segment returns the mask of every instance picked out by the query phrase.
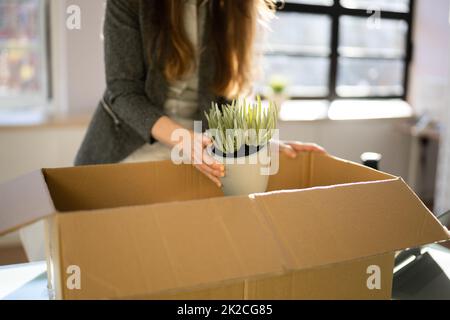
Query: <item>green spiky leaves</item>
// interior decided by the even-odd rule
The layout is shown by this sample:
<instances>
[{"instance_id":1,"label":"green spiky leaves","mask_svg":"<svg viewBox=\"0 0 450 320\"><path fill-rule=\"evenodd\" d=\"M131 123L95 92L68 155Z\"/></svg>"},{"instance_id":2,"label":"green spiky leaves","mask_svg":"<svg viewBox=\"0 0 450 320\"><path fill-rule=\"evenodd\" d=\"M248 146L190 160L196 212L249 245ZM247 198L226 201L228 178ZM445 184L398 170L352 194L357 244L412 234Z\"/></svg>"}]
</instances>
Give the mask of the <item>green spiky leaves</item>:
<instances>
[{"instance_id":1,"label":"green spiky leaves","mask_svg":"<svg viewBox=\"0 0 450 320\"><path fill-rule=\"evenodd\" d=\"M234 100L231 104L223 105L220 109L217 103L213 103L209 113L205 113L209 126L208 134L212 139L216 148L226 154L234 153L240 150L244 145L257 147L266 145L272 137L277 127L278 111L274 103L270 102L264 106L259 96L255 102L249 102L245 99Z\"/></svg>"}]
</instances>

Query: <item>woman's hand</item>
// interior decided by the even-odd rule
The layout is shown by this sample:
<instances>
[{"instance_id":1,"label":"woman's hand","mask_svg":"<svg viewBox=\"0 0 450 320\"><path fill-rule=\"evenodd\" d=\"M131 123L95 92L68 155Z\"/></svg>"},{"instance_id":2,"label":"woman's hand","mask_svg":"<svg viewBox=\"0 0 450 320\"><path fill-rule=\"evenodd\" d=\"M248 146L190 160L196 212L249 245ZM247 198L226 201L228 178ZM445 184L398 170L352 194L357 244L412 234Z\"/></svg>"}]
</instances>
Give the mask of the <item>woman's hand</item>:
<instances>
[{"instance_id":1,"label":"woman's hand","mask_svg":"<svg viewBox=\"0 0 450 320\"><path fill-rule=\"evenodd\" d=\"M188 130L184 128L179 124L166 116L163 116L156 122L151 131L151 135L160 142L172 148L178 145L182 150L184 145L189 146L191 149L187 151L189 154L190 163L197 169L204 174L210 179L219 187L221 187L220 178L225 176L224 166L213 159L207 152L207 147L212 144L212 141L204 135L195 135L193 131ZM195 150L195 142L200 146L199 151ZM186 144L181 139L189 139L188 144ZM174 141L173 137L175 132L180 133L174 135L178 137Z\"/></svg>"},{"instance_id":2,"label":"woman's hand","mask_svg":"<svg viewBox=\"0 0 450 320\"><path fill-rule=\"evenodd\" d=\"M279 148L280 152L285 154L291 158L296 158L298 153L301 152L316 152L320 153L325 154L327 153L324 148L314 143L304 143L296 141L277 141L278 145L279 143Z\"/></svg>"},{"instance_id":3,"label":"woman's hand","mask_svg":"<svg viewBox=\"0 0 450 320\"><path fill-rule=\"evenodd\" d=\"M222 185L220 178L225 176L225 169L224 165L219 163L210 156L207 151L207 147L211 145L212 141L206 135L202 135L197 138L202 140L197 142L201 147L201 152L195 150L195 138L196 136L191 133L192 137L193 137L191 145L192 146L191 153L191 158L193 166L216 184L220 188Z\"/></svg>"}]
</instances>

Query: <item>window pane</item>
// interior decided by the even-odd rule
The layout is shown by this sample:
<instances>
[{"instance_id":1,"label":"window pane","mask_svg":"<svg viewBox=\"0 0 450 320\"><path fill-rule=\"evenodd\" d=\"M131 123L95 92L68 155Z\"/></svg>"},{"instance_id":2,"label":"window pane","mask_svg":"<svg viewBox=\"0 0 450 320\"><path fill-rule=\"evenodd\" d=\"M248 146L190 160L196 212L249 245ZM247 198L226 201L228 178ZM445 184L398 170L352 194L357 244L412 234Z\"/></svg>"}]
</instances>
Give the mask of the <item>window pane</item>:
<instances>
[{"instance_id":1,"label":"window pane","mask_svg":"<svg viewBox=\"0 0 450 320\"><path fill-rule=\"evenodd\" d=\"M407 13L409 10L410 0L341 0L342 6L352 9L358 9L379 10L401 12Z\"/></svg>"},{"instance_id":2,"label":"window pane","mask_svg":"<svg viewBox=\"0 0 450 320\"><path fill-rule=\"evenodd\" d=\"M328 55L330 51L331 27L331 18L325 15L278 12L277 17L271 24L272 32L269 33L265 51L286 52L320 55Z\"/></svg>"},{"instance_id":3,"label":"window pane","mask_svg":"<svg viewBox=\"0 0 450 320\"><path fill-rule=\"evenodd\" d=\"M285 2L289 3L306 4L315 5L319 5L332 6L333 4L333 0L288 0Z\"/></svg>"},{"instance_id":4,"label":"window pane","mask_svg":"<svg viewBox=\"0 0 450 320\"><path fill-rule=\"evenodd\" d=\"M403 85L404 63L402 60L386 60L360 59L340 58L338 64L338 81L337 92L339 96L344 97L388 96L401 96L403 93Z\"/></svg>"},{"instance_id":5,"label":"window pane","mask_svg":"<svg viewBox=\"0 0 450 320\"><path fill-rule=\"evenodd\" d=\"M363 18L347 16L340 17L340 42L339 51L341 55L353 57L381 56L390 57L404 57L406 50L406 42L408 27L406 21L402 20L382 19L376 28L369 25L367 18Z\"/></svg>"},{"instance_id":6,"label":"window pane","mask_svg":"<svg viewBox=\"0 0 450 320\"><path fill-rule=\"evenodd\" d=\"M287 85L287 94L292 97L311 96L309 97L324 96L328 95L328 85L327 87L329 68L329 62L328 58L311 58L303 57L281 56L266 56L263 61L264 75L263 87L268 87L273 79L283 79Z\"/></svg>"},{"instance_id":7,"label":"window pane","mask_svg":"<svg viewBox=\"0 0 450 320\"><path fill-rule=\"evenodd\" d=\"M43 30L43 9L43 1L37 0L18 0L14 1L6 0L0 0L0 104L3 108L21 106L43 104L46 98L46 78L44 62L45 60L45 44Z\"/></svg>"}]
</instances>

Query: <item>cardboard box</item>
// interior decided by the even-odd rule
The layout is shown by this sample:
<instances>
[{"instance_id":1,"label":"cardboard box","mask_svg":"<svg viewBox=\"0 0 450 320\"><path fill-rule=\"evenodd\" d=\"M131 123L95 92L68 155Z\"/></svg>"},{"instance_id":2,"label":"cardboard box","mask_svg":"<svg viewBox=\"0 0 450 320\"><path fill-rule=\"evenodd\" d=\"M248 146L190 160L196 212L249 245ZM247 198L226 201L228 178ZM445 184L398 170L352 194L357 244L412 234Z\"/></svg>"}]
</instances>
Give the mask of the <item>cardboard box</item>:
<instances>
[{"instance_id":1,"label":"cardboard box","mask_svg":"<svg viewBox=\"0 0 450 320\"><path fill-rule=\"evenodd\" d=\"M239 197L223 197L221 191L190 166L176 166L168 162L110 165L41 170L0 187L0 235L41 219L47 219L49 282L58 299L136 298L141 299L390 299L391 293L394 255L397 250L449 239L449 234L401 179L357 164L324 155L306 153L293 160L281 157L280 172L271 178L269 187L272 192ZM74 270L79 270L81 289L66 284L73 279Z\"/></svg>"}]
</instances>

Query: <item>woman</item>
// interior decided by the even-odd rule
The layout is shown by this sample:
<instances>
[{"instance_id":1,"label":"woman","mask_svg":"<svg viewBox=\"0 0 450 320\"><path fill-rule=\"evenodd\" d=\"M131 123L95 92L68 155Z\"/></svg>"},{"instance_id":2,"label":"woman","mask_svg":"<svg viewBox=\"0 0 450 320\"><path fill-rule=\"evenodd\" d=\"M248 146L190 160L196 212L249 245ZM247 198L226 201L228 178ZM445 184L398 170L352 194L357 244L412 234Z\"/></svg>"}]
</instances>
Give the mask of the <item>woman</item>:
<instances>
[{"instance_id":1,"label":"woman","mask_svg":"<svg viewBox=\"0 0 450 320\"><path fill-rule=\"evenodd\" d=\"M192 126L193 120L203 120L203 129L207 129L203 112L210 107L212 101L223 103L249 91L252 80L253 45L258 21L270 17L274 4L267 0L248 0L244 1L222 0L167 0L161 1L139 0L108 0L104 27L105 55L107 90L94 116L76 159L76 165L122 162L145 161L170 159L170 148L179 143L170 139L175 129L188 128L193 136ZM220 177L225 175L223 166L208 159L205 151L203 157L204 163L194 165L220 187ZM324 151L314 144L282 143L281 150L292 157L299 151ZM203 148L212 142L204 136Z\"/></svg>"},{"instance_id":2,"label":"woman","mask_svg":"<svg viewBox=\"0 0 450 320\"><path fill-rule=\"evenodd\" d=\"M96 111L75 161L76 165L157 160L170 159L170 149L179 142L171 140L172 131L187 127L193 135L192 124L194 119L203 120L205 129L204 113L213 101L222 103L248 91L252 81L252 69L253 46L258 19L270 17L272 6L267 0L152 0L108 0L104 28L107 89ZM45 260L43 234L44 227L42 222L21 230L21 238L30 261ZM220 177L225 174L222 166L207 159L204 152L203 163L194 165L220 187ZM324 151L315 144L280 143L281 151L292 157L299 151ZM211 143L207 138L203 138L203 147Z\"/></svg>"}]
</instances>

